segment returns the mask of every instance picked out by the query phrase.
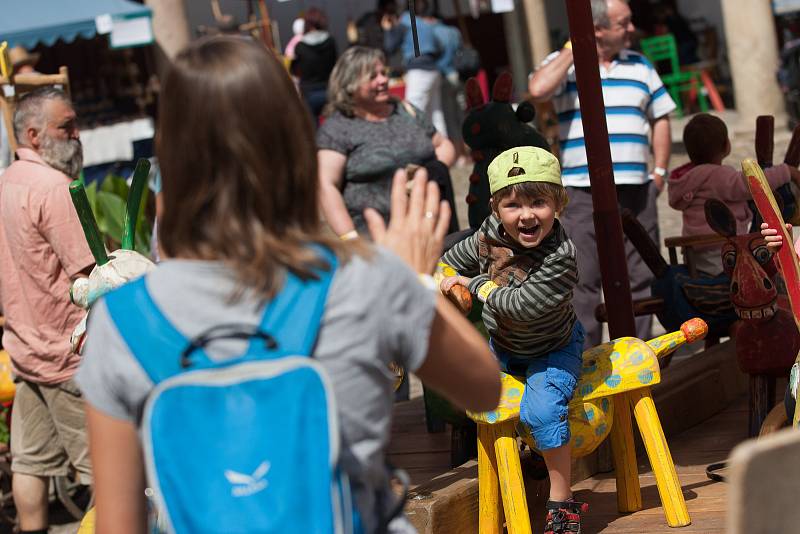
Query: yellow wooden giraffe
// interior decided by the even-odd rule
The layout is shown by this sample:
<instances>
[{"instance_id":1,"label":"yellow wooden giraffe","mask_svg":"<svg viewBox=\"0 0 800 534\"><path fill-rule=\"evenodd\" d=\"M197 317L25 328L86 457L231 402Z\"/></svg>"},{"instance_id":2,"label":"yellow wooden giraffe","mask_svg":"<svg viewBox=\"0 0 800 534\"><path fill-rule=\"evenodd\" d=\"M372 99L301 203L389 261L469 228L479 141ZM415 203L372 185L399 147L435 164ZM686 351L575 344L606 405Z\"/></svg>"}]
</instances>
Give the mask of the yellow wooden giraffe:
<instances>
[{"instance_id":1,"label":"yellow wooden giraffe","mask_svg":"<svg viewBox=\"0 0 800 534\"><path fill-rule=\"evenodd\" d=\"M680 485L650 392L651 387L660 382L659 358L668 355L680 346L704 338L708 326L700 319L693 319L683 324L680 331L666 334L647 342L631 337L620 338L585 351L583 355L583 369L569 408L572 453L576 458L593 452L611 432L615 406L627 416L617 420L629 421L631 408L635 417L652 466L667 522L672 527L687 526L690 522ZM478 423L479 513L481 534L502 533L503 514L509 534L529 534L531 530L516 440L518 434L528 441L533 442L519 424L519 407L525 379L502 373L502 395L498 407L493 411L467 414ZM633 451L624 451L614 447L615 465L624 479L639 477ZM620 502L633 502L637 496L620 496ZM628 488L638 488L638 484L623 484ZM630 426L625 431L632 432Z\"/></svg>"}]
</instances>

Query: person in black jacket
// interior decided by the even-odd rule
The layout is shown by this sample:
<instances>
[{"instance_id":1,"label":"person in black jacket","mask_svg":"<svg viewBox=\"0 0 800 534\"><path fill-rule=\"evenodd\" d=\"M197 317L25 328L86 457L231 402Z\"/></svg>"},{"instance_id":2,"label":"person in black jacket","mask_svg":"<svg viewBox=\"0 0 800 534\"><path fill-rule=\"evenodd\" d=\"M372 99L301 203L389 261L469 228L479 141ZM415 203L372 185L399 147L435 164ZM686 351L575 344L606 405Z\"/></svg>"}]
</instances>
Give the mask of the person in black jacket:
<instances>
[{"instance_id":1,"label":"person in black jacket","mask_svg":"<svg viewBox=\"0 0 800 534\"><path fill-rule=\"evenodd\" d=\"M316 123L326 103L327 85L330 74L336 62L337 54L335 41L327 31L327 15L321 10L312 6L304 15L305 25L303 39L295 46L295 58L292 65L293 72L299 79L299 89Z\"/></svg>"}]
</instances>

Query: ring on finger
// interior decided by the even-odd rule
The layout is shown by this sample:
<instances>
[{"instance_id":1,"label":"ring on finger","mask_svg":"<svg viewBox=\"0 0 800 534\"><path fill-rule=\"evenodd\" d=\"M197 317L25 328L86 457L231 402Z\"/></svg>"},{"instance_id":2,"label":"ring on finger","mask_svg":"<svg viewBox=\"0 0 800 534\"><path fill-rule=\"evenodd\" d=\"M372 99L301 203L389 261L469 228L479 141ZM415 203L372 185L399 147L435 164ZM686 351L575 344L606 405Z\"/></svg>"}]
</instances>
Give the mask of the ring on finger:
<instances>
[{"instance_id":1,"label":"ring on finger","mask_svg":"<svg viewBox=\"0 0 800 534\"><path fill-rule=\"evenodd\" d=\"M426 211L424 215L425 218L428 219L433 219L435 215L434 212L430 211Z\"/></svg>"}]
</instances>

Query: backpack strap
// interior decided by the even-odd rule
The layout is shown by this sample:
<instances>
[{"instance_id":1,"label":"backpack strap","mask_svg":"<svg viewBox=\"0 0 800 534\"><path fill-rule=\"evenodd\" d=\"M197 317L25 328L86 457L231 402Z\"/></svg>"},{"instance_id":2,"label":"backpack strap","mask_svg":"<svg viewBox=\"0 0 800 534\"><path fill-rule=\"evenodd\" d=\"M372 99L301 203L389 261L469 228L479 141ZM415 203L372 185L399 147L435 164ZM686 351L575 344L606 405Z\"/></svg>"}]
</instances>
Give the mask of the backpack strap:
<instances>
[{"instance_id":1,"label":"backpack strap","mask_svg":"<svg viewBox=\"0 0 800 534\"><path fill-rule=\"evenodd\" d=\"M319 249L331 268L325 271L317 271L318 279L302 280L291 273L287 273L283 288L267 306L263 317L259 326L259 330L275 338L278 346L274 350L276 357L291 355L311 355L319 332L329 289L337 264L337 258L326 249ZM260 349L261 340L252 339L247 354Z\"/></svg>"},{"instance_id":2,"label":"backpack strap","mask_svg":"<svg viewBox=\"0 0 800 534\"><path fill-rule=\"evenodd\" d=\"M146 287L144 276L118 288L103 297L110 316L123 340L150 378L156 384L182 371L178 355L188 346L189 340L174 327L153 301ZM172 353L177 357L171 358Z\"/></svg>"},{"instance_id":3,"label":"backpack strap","mask_svg":"<svg viewBox=\"0 0 800 534\"><path fill-rule=\"evenodd\" d=\"M146 278L142 277L107 294L104 299L111 318L128 347L153 382L157 383L188 370L217 367L221 364L209 358L198 339L210 340L222 337L242 337L250 339L247 350L241 357L227 360L221 365L261 359L267 355L271 358L293 355L311 355L317 338L329 288L336 268L336 258L331 252L320 248L322 254L330 265L330 269L317 271L318 279L302 280L288 272L283 289L268 303L260 325L221 325L210 330L227 330L229 334L211 337L205 333L191 341L169 321L153 300L146 286ZM191 367L187 369L182 363L187 353L191 349ZM272 340L267 352L263 348L264 339Z\"/></svg>"}]
</instances>

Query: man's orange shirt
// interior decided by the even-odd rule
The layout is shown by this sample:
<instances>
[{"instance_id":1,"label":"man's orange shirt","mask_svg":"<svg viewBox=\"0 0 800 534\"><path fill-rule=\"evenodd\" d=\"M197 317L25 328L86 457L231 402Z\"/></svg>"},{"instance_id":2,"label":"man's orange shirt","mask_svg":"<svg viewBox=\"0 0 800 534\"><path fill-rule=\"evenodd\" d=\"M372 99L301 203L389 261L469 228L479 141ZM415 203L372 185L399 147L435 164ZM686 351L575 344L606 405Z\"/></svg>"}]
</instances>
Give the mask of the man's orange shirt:
<instances>
[{"instance_id":1,"label":"man's orange shirt","mask_svg":"<svg viewBox=\"0 0 800 534\"><path fill-rule=\"evenodd\" d=\"M56 384L71 378L79 363L79 356L70 350L70 335L85 313L69 301L70 280L94 262L69 193L70 178L46 164L34 150L19 147L17 154L19 158L0 177L0 300L6 320L2 342L11 357L15 372L24 379L43 384Z\"/></svg>"}]
</instances>

